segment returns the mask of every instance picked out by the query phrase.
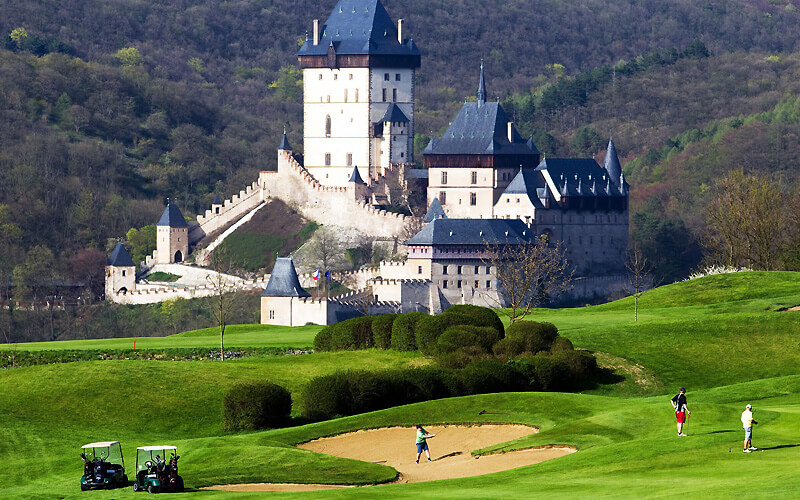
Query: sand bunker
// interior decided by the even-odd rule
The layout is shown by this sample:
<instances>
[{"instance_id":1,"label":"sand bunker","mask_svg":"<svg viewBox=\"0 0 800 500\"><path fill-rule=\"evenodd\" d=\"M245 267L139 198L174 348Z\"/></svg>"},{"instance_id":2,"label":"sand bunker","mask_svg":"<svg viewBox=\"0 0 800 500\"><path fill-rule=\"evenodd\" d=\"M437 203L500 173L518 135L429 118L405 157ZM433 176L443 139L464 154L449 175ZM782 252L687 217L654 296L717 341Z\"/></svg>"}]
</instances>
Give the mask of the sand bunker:
<instances>
[{"instance_id":1,"label":"sand bunker","mask_svg":"<svg viewBox=\"0 0 800 500\"><path fill-rule=\"evenodd\" d=\"M466 477L486 474L538 463L575 452L574 448L563 446L554 446L475 457L471 455L472 451L532 434L538 429L521 425L482 425L478 426L425 426L428 432L436 434L436 438L428 439L432 461L428 463L423 452L420 463L416 465L415 429L398 427L359 431L311 441L297 446L304 449L341 457L389 465L400 472L399 482L416 482ZM254 484L228 485L215 486L207 489L231 491L306 491L344 486L258 483Z\"/></svg>"}]
</instances>

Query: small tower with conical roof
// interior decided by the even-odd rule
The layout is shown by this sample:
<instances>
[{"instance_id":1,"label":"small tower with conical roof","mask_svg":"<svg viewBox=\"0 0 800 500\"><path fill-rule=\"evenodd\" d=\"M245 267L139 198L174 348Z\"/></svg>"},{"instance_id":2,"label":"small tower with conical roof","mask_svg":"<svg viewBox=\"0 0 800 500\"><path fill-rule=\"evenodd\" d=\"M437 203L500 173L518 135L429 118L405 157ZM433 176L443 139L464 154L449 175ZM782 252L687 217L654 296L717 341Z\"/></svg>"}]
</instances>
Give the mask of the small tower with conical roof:
<instances>
[{"instance_id":1,"label":"small tower with conical roof","mask_svg":"<svg viewBox=\"0 0 800 500\"><path fill-rule=\"evenodd\" d=\"M617 153L613 140L613 138L610 138L603 164L604 169L608 172L609 177L615 182L619 182L622 170Z\"/></svg>"},{"instance_id":2,"label":"small tower with conical roof","mask_svg":"<svg viewBox=\"0 0 800 500\"><path fill-rule=\"evenodd\" d=\"M291 257L285 258L277 258L267 285L261 296L261 323L266 324L288 326L301 326L316 319L313 315L298 309L300 299L311 297L309 293L303 289L299 282L298 276ZM327 325L327 321L316 321Z\"/></svg>"},{"instance_id":3,"label":"small tower with conical roof","mask_svg":"<svg viewBox=\"0 0 800 500\"><path fill-rule=\"evenodd\" d=\"M188 254L188 225L177 205L169 203L168 204L157 224L157 264L165 264L183 262L186 258Z\"/></svg>"},{"instance_id":4,"label":"small tower with conical roof","mask_svg":"<svg viewBox=\"0 0 800 500\"><path fill-rule=\"evenodd\" d=\"M353 199L357 201L366 201L368 197L368 188L366 183L362 178L359 171L358 166L354 166L353 170L346 186L347 190L352 192Z\"/></svg>"},{"instance_id":5,"label":"small tower with conical roof","mask_svg":"<svg viewBox=\"0 0 800 500\"><path fill-rule=\"evenodd\" d=\"M135 290L135 272L136 268L129 253L121 242L118 242L107 262L106 270L105 289L106 298L109 298L118 293L130 292Z\"/></svg>"}]
</instances>

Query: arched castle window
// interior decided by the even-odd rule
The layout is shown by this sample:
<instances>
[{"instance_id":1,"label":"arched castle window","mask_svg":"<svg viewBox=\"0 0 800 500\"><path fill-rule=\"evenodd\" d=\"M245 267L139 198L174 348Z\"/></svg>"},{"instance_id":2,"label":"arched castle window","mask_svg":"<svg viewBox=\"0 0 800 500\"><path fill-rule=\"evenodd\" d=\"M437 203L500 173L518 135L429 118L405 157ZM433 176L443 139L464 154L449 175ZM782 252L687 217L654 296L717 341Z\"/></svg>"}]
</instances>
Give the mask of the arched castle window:
<instances>
[{"instance_id":1,"label":"arched castle window","mask_svg":"<svg viewBox=\"0 0 800 500\"><path fill-rule=\"evenodd\" d=\"M355 90L355 102L358 102L359 98L359 92L357 87Z\"/></svg>"},{"instance_id":2,"label":"arched castle window","mask_svg":"<svg viewBox=\"0 0 800 500\"><path fill-rule=\"evenodd\" d=\"M325 136L330 138L331 134L331 119L330 115L327 115L325 121Z\"/></svg>"},{"instance_id":3,"label":"arched castle window","mask_svg":"<svg viewBox=\"0 0 800 500\"><path fill-rule=\"evenodd\" d=\"M344 101L345 103L348 102L348 90L346 87L344 90Z\"/></svg>"}]
</instances>

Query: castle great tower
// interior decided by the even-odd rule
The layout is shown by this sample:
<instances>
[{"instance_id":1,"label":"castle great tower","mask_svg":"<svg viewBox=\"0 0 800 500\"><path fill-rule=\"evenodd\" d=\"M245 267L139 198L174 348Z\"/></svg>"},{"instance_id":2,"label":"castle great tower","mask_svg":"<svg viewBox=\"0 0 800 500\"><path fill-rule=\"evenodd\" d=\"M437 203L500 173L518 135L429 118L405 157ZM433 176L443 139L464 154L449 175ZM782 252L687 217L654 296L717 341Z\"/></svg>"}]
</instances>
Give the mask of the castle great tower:
<instances>
[{"instance_id":1,"label":"castle great tower","mask_svg":"<svg viewBox=\"0 0 800 500\"><path fill-rule=\"evenodd\" d=\"M318 20L314 20L311 33L296 55L303 71L304 93L304 167L324 186L346 186L356 165L362 178L371 184L391 163L413 163L414 139L414 85L415 71L420 65L420 53L413 40L404 38L402 18L395 24L379 0L340 0L326 22L320 26Z\"/></svg>"}]
</instances>

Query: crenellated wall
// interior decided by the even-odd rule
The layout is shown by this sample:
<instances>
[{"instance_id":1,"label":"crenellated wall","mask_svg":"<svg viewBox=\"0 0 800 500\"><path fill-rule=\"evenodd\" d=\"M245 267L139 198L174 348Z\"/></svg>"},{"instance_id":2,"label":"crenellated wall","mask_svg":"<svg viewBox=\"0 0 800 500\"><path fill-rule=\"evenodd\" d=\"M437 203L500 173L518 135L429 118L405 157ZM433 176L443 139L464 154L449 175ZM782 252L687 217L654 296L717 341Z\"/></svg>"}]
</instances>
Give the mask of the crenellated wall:
<instances>
[{"instance_id":1,"label":"crenellated wall","mask_svg":"<svg viewBox=\"0 0 800 500\"><path fill-rule=\"evenodd\" d=\"M217 291L215 287L208 285L181 285L167 286L138 284L135 290L107 295L106 299L116 303L127 304L148 304L161 302L167 300L179 298L189 299L216 295ZM226 286L226 291L235 291L264 289L269 279L269 274L265 276L250 280L241 280Z\"/></svg>"},{"instance_id":2,"label":"crenellated wall","mask_svg":"<svg viewBox=\"0 0 800 500\"><path fill-rule=\"evenodd\" d=\"M338 187L324 186L317 180L293 157L289 151L278 150L278 171L261 171L258 182L265 196L279 198L300 212L308 219L327 225L335 225L355 228L368 235L377 237L390 238L400 234L406 221L406 216L375 208L368 202L367 187L350 183L347 187Z\"/></svg>"},{"instance_id":3,"label":"crenellated wall","mask_svg":"<svg viewBox=\"0 0 800 500\"><path fill-rule=\"evenodd\" d=\"M197 216L197 225L190 227L189 236L190 243L195 243L205 236L221 229L247 213L260 204L264 199L263 193L258 180L228 199L224 200L221 206L214 206L210 209L206 210L204 214Z\"/></svg>"}]
</instances>

